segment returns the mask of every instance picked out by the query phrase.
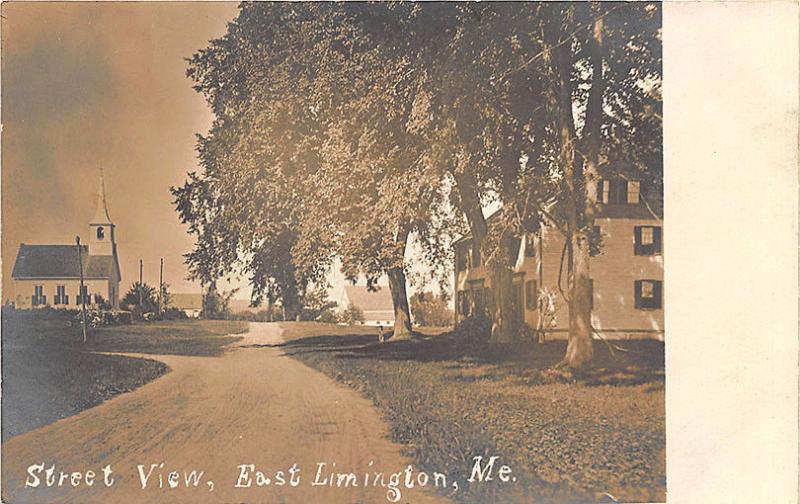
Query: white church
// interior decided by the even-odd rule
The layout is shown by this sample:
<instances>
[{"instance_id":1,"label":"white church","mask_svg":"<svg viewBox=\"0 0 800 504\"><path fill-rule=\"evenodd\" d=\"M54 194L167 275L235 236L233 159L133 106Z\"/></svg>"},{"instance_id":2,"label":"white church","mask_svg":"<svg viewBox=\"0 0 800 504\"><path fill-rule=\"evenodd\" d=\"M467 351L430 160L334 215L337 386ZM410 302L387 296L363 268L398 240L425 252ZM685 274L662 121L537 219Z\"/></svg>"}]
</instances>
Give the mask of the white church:
<instances>
[{"instance_id":1,"label":"white church","mask_svg":"<svg viewBox=\"0 0 800 504\"><path fill-rule=\"evenodd\" d=\"M89 224L89 242L81 241L80 249L76 244L59 245L21 244L12 270L11 301L17 309L33 309L45 307L79 309L83 298L89 306L108 305L113 308L119 308L119 288L121 277L115 233L115 226L110 219L107 207L103 177L101 173L96 212ZM84 278L84 288L82 293L80 286L81 270Z\"/></svg>"}]
</instances>

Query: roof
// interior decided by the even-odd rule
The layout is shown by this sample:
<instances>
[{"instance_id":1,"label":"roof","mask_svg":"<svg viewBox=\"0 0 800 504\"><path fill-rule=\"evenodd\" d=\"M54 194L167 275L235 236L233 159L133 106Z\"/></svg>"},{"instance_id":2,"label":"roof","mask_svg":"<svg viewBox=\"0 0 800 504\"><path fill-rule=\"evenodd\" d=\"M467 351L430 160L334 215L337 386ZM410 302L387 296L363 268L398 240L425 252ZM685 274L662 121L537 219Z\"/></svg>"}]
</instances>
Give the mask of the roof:
<instances>
[{"instance_id":1,"label":"roof","mask_svg":"<svg viewBox=\"0 0 800 504\"><path fill-rule=\"evenodd\" d=\"M186 310L195 309L201 310L203 295L199 293L170 293L170 297L169 306L175 308ZM255 311L255 308L250 308L250 300L242 299L230 299L228 306L230 312L235 314L247 311Z\"/></svg>"},{"instance_id":2,"label":"roof","mask_svg":"<svg viewBox=\"0 0 800 504\"><path fill-rule=\"evenodd\" d=\"M80 278L80 266L78 262L78 249L76 245L32 245L20 244L19 249L12 273L12 277L16 279L33 278ZM116 263L114 256L106 255L89 255L87 245L81 245L81 256L85 278L112 278L115 273Z\"/></svg>"},{"instance_id":3,"label":"roof","mask_svg":"<svg viewBox=\"0 0 800 504\"><path fill-rule=\"evenodd\" d=\"M655 214L646 204L599 204L597 213L594 218L621 219L660 220L663 218L661 214L660 207L656 207ZM489 225L500 216L502 209L499 209L486 218L487 225ZM470 240L472 237L472 233L468 233L453 242L453 246L457 246L463 242ZM546 226L548 224L542 223Z\"/></svg>"},{"instance_id":4,"label":"roof","mask_svg":"<svg viewBox=\"0 0 800 504\"><path fill-rule=\"evenodd\" d=\"M170 293L169 300L169 306L174 308L185 309L202 309L202 294L182 293Z\"/></svg>"},{"instance_id":5,"label":"roof","mask_svg":"<svg viewBox=\"0 0 800 504\"><path fill-rule=\"evenodd\" d=\"M376 291L369 291L366 286L360 286L348 285L344 287L348 302L365 312L368 311L393 311L393 305L391 295L388 288L380 288Z\"/></svg>"},{"instance_id":6,"label":"roof","mask_svg":"<svg viewBox=\"0 0 800 504\"><path fill-rule=\"evenodd\" d=\"M363 317L364 321L379 321L392 322L395 318L395 314L393 310L382 310L380 311L363 311Z\"/></svg>"}]
</instances>

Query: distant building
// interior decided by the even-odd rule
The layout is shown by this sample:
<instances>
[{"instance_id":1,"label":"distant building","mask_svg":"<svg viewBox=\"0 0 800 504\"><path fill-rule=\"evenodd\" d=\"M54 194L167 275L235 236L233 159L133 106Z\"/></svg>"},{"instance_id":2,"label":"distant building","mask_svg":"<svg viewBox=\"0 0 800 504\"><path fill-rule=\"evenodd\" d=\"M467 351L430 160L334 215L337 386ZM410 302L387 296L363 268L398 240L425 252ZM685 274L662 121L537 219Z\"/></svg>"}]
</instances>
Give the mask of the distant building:
<instances>
[{"instance_id":1,"label":"distant building","mask_svg":"<svg viewBox=\"0 0 800 504\"><path fill-rule=\"evenodd\" d=\"M645 205L640 196L640 183L636 181L602 180L599 189L601 203L599 213L595 220L595 233L600 236L602 246L599 253L590 258L590 279L593 327L605 338L664 338L663 284L663 238L661 218ZM515 322L525 322L535 329L546 322L547 316L539 318L546 309L539 295L541 288L552 294L555 321L547 337L566 337L569 325L568 308L558 289L559 274L565 237L553 227L542 226L538 233L513 238L509 252L513 268L512 301ZM456 323L474 313L491 313L491 283L479 251L473 249L471 235L455 242L455 260ZM561 286L567 291L566 263L562 272Z\"/></svg>"},{"instance_id":2,"label":"distant building","mask_svg":"<svg viewBox=\"0 0 800 504\"><path fill-rule=\"evenodd\" d=\"M170 293L168 308L181 310L190 318L198 318L202 311L202 294L186 293Z\"/></svg>"},{"instance_id":3,"label":"distant building","mask_svg":"<svg viewBox=\"0 0 800 504\"><path fill-rule=\"evenodd\" d=\"M57 308L78 308L84 298L88 305L100 305L105 303L114 308L119 308L119 286L121 279L117 246L115 239L115 226L111 221L108 212L103 181L101 176L96 213L89 224L89 242L80 246L80 253L77 245L40 245L20 244L12 272L12 300L16 308L22 309L39 308L47 306ZM82 267L84 278L84 291L80 291L80 277Z\"/></svg>"},{"instance_id":4,"label":"distant building","mask_svg":"<svg viewBox=\"0 0 800 504\"><path fill-rule=\"evenodd\" d=\"M364 316L364 325L379 326L393 326L395 321L393 305L391 295L388 287L381 287L376 291L369 291L366 286L362 286L346 285L343 289L341 294L337 302L339 306L340 311L347 309L351 304L361 310Z\"/></svg>"},{"instance_id":5,"label":"distant building","mask_svg":"<svg viewBox=\"0 0 800 504\"><path fill-rule=\"evenodd\" d=\"M168 307L181 310L190 318L199 318L202 311L203 294L199 293L171 293ZM250 308L250 300L242 299L229 299L228 308L231 314L240 314L246 312L256 313L258 308Z\"/></svg>"}]
</instances>

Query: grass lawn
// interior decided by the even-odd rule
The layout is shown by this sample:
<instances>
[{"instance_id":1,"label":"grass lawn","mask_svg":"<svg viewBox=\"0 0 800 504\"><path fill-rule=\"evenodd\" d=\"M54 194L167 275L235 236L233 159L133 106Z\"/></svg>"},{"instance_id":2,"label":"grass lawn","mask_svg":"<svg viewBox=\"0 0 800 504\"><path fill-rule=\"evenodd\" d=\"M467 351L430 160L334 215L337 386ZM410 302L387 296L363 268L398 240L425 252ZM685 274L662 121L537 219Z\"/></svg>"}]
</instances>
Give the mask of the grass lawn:
<instances>
[{"instance_id":1,"label":"grass lawn","mask_svg":"<svg viewBox=\"0 0 800 504\"><path fill-rule=\"evenodd\" d=\"M233 334L247 332L247 322L222 320L175 320L106 327L95 329L87 349L94 351L205 356L219 356L225 351L225 346L242 338Z\"/></svg>"},{"instance_id":2,"label":"grass lawn","mask_svg":"<svg viewBox=\"0 0 800 504\"><path fill-rule=\"evenodd\" d=\"M374 401L390 423L394 440L405 444L409 455L425 470L436 470L467 479L474 455L500 455L499 463L510 466L519 480L515 484L483 483L462 488L453 498L468 502L577 502L654 501L665 501L665 428L663 343L652 341L614 342L625 351L615 350L613 355L605 344L597 342L594 369L568 382L561 375L547 372L564 354L566 342L554 341L541 346L469 347L446 334L417 341L376 344L377 332L368 328L331 327L311 324L283 323L287 354L355 388Z\"/></svg>"},{"instance_id":3,"label":"grass lawn","mask_svg":"<svg viewBox=\"0 0 800 504\"><path fill-rule=\"evenodd\" d=\"M223 346L239 338L225 335L246 330L246 324L224 321L183 321L148 323L103 328L93 331L91 343L83 346L79 328L67 327L65 319L53 318L43 319L30 316L3 316L2 325L2 436L3 440L78 413L118 394L132 390L168 372L167 366L154 360L92 354L94 351L117 352L162 353L196 355L217 355L223 351Z\"/></svg>"}]
</instances>

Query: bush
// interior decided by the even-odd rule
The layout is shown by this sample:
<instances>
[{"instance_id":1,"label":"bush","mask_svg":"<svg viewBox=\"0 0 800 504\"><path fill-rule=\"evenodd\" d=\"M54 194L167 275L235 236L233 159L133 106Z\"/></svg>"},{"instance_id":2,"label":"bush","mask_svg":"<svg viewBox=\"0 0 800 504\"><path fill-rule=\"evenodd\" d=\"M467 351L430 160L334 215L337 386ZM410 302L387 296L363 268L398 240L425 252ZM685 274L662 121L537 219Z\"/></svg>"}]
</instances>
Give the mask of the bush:
<instances>
[{"instance_id":1,"label":"bush","mask_svg":"<svg viewBox=\"0 0 800 504\"><path fill-rule=\"evenodd\" d=\"M87 326L94 328L102 326L128 324L132 323L133 319L131 312L125 311L97 310L91 310L87 309L86 316ZM72 325L81 326L83 319L81 311L76 311L71 319Z\"/></svg>"},{"instance_id":2,"label":"bush","mask_svg":"<svg viewBox=\"0 0 800 504\"><path fill-rule=\"evenodd\" d=\"M474 315L466 318L459 323L455 331L455 335L459 338L467 342L482 343L488 342L491 336L492 322L489 318L483 315Z\"/></svg>"},{"instance_id":3,"label":"bush","mask_svg":"<svg viewBox=\"0 0 800 504\"><path fill-rule=\"evenodd\" d=\"M410 310L416 325L426 327L442 327L452 325L454 316L453 311L449 308L447 295L443 292L439 296L435 295L431 292L416 292L410 299Z\"/></svg>"},{"instance_id":4,"label":"bush","mask_svg":"<svg viewBox=\"0 0 800 504\"><path fill-rule=\"evenodd\" d=\"M338 314L337 321L342 324L351 325L364 322L364 315L362 310L356 306L354 304L350 303L347 309Z\"/></svg>"},{"instance_id":5,"label":"bush","mask_svg":"<svg viewBox=\"0 0 800 504\"><path fill-rule=\"evenodd\" d=\"M539 332L527 323L523 322L516 327L515 336L518 341L529 343L538 343L540 340Z\"/></svg>"}]
</instances>

